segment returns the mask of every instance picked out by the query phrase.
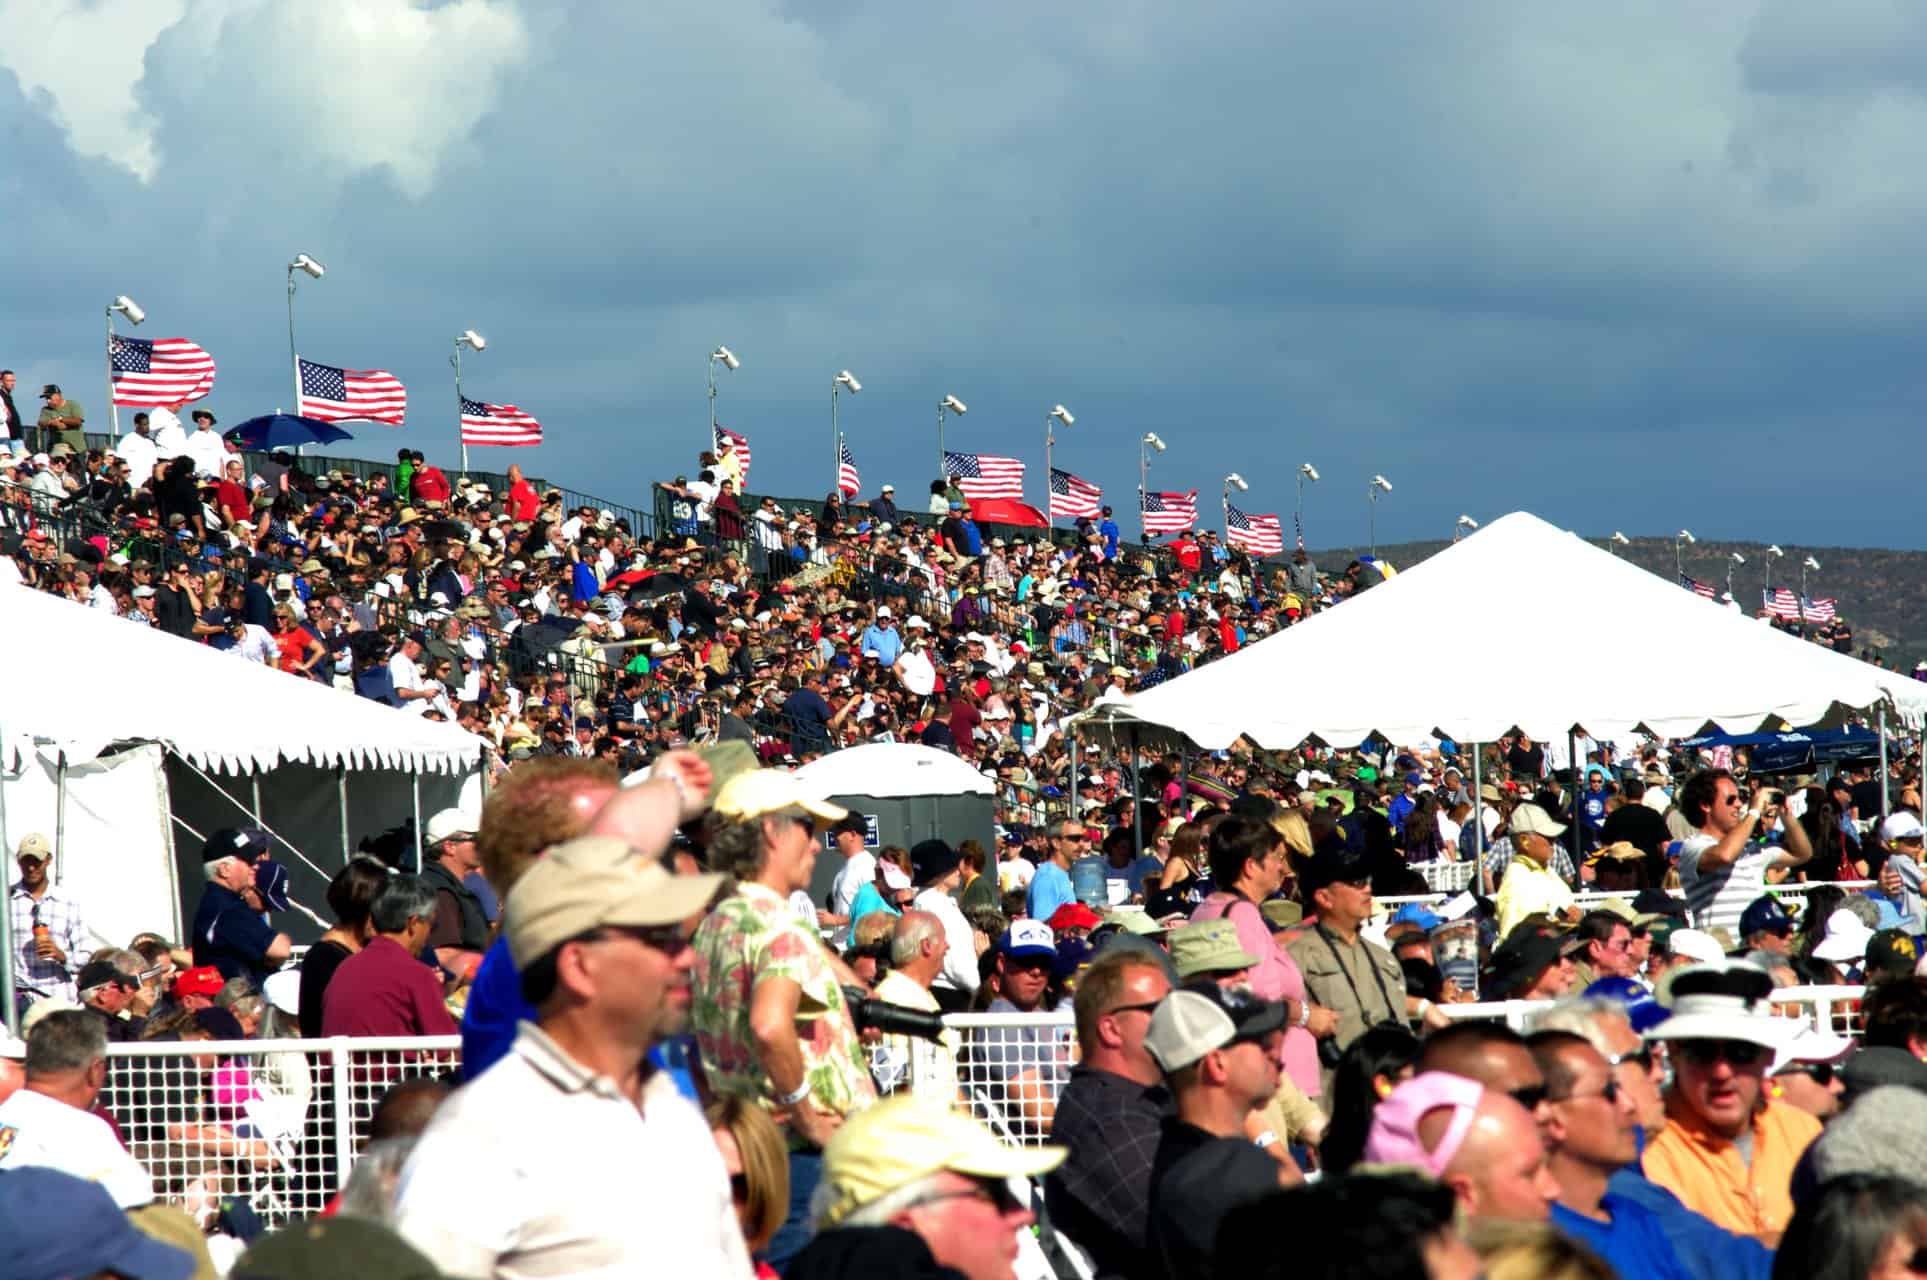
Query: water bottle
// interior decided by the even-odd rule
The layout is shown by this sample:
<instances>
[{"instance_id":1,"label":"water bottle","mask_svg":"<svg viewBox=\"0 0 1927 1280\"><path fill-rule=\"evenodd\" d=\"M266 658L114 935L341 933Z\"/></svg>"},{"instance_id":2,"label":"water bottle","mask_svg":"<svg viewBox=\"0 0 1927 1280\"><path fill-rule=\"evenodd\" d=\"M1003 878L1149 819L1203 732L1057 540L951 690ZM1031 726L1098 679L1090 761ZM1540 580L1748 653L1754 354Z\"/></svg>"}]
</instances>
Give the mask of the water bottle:
<instances>
[{"instance_id":1,"label":"water bottle","mask_svg":"<svg viewBox=\"0 0 1927 1280\"><path fill-rule=\"evenodd\" d=\"M1108 860L1100 854L1092 854L1078 859L1071 864L1070 873L1073 892L1078 901L1085 905L1101 911L1109 906L1106 869Z\"/></svg>"}]
</instances>

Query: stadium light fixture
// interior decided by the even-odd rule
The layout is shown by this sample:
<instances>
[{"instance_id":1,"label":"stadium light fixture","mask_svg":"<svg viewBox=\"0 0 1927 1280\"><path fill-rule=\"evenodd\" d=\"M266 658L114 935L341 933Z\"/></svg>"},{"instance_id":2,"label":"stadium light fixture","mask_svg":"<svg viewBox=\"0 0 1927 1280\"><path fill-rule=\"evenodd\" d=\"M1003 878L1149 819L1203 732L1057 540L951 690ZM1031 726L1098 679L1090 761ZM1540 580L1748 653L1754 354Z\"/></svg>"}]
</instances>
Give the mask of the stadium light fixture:
<instances>
[{"instance_id":1,"label":"stadium light fixture","mask_svg":"<svg viewBox=\"0 0 1927 1280\"><path fill-rule=\"evenodd\" d=\"M937 405L937 439L939 454L938 478L942 479L947 476L943 466L944 452L944 423L946 411L961 416L968 412L967 407L960 399L953 395L946 395Z\"/></svg>"},{"instance_id":2,"label":"stadium light fixture","mask_svg":"<svg viewBox=\"0 0 1927 1280\"><path fill-rule=\"evenodd\" d=\"M1065 406L1058 404L1053 407L1049 416L1067 426L1074 425L1075 418Z\"/></svg>"},{"instance_id":3,"label":"stadium light fixture","mask_svg":"<svg viewBox=\"0 0 1927 1280\"><path fill-rule=\"evenodd\" d=\"M467 329L457 336L454 341L458 347L465 346L479 352L486 349L487 341L484 337L472 329Z\"/></svg>"},{"instance_id":4,"label":"stadium light fixture","mask_svg":"<svg viewBox=\"0 0 1927 1280\"><path fill-rule=\"evenodd\" d=\"M291 368L294 385L294 410L298 415L302 392L294 324L294 301L297 289L295 275L298 271L317 281L326 274L323 265L306 253L298 253L289 263L286 270L286 283L288 326ZM301 450L297 444L295 452L299 454Z\"/></svg>"}]
</instances>

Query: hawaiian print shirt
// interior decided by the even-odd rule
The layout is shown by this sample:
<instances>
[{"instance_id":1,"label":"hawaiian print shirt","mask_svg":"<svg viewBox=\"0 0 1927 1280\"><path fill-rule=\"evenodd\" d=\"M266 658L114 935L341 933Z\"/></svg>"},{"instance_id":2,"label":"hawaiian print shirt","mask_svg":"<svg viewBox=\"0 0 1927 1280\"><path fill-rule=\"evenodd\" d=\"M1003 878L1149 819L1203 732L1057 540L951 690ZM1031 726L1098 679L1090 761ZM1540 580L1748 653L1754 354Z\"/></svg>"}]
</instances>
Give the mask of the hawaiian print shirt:
<instances>
[{"instance_id":1,"label":"hawaiian print shirt","mask_svg":"<svg viewBox=\"0 0 1927 1280\"><path fill-rule=\"evenodd\" d=\"M797 1033L813 1104L821 1109L848 1116L877 1098L851 1015L823 941L804 925L783 896L760 884L741 883L706 916L692 939L696 954L691 1022L705 1075L716 1092L747 1097L772 1110L778 1105L769 1078L760 1061L750 1027L751 1000L756 984L770 978L788 978L800 987Z\"/></svg>"}]
</instances>

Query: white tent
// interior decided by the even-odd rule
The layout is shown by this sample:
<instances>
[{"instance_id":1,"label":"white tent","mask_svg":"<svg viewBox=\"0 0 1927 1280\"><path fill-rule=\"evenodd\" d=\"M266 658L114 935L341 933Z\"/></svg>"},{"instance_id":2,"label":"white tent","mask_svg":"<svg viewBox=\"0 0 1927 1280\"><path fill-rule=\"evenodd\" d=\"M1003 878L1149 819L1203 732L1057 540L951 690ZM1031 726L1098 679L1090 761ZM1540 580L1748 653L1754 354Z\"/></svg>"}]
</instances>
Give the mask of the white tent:
<instances>
[{"instance_id":1,"label":"white tent","mask_svg":"<svg viewBox=\"0 0 1927 1280\"><path fill-rule=\"evenodd\" d=\"M0 788L0 840L10 846L31 830L54 838L56 875L82 897L84 918L101 941L124 942L137 929L178 927L182 889L190 901L200 893L193 869L203 836L214 829L261 821L293 844L274 849L294 877L296 900L320 908L322 886L347 854L352 830L368 835L452 803L479 771L484 743L456 726L432 722L27 588L0 584Z\"/></svg>"},{"instance_id":2,"label":"white tent","mask_svg":"<svg viewBox=\"0 0 1927 1280\"><path fill-rule=\"evenodd\" d=\"M1919 726L1927 714L1927 685L1776 631L1747 614L1710 602L1522 511L1493 521L1476 534L1340 606L1149 691L1083 713L1083 733L1149 740L1178 735L1205 749L1224 749L1243 734L1267 749L1289 749L1314 736L1330 745L1351 746L1376 733L1396 744L1416 743L1435 733L1466 743L1493 741L1516 728L1536 739L1557 740L1575 728L1601 740L1623 739L1640 728L1662 737L1689 736L1710 724L1730 733L1820 722L1841 712L1889 706L1906 725Z\"/></svg>"},{"instance_id":3,"label":"white tent","mask_svg":"<svg viewBox=\"0 0 1927 1280\"><path fill-rule=\"evenodd\" d=\"M835 751L797 769L794 776L816 796L854 795L887 798L952 794L993 795L992 780L952 753L913 743L872 743Z\"/></svg>"}]
</instances>

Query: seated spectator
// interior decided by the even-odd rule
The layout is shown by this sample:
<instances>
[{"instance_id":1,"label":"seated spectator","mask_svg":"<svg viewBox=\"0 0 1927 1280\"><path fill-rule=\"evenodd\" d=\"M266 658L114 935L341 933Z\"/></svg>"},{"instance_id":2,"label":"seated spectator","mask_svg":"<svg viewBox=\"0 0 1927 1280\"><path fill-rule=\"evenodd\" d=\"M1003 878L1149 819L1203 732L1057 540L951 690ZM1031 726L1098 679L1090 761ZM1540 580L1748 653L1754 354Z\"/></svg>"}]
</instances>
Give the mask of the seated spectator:
<instances>
[{"instance_id":1,"label":"seated spectator","mask_svg":"<svg viewBox=\"0 0 1927 1280\"><path fill-rule=\"evenodd\" d=\"M1778 1248L1773 1271L1774 1280L1881 1280L1921 1274L1927 1227L1927 1190L1914 1180L1874 1174L1855 1173L1830 1179L1796 1211Z\"/></svg>"},{"instance_id":2,"label":"seated spectator","mask_svg":"<svg viewBox=\"0 0 1927 1280\"><path fill-rule=\"evenodd\" d=\"M427 1277L435 1274L435 1263L384 1223L353 1216L315 1218L274 1231L252 1242L236 1261L231 1274L239 1280L309 1280L322 1275L343 1274L351 1267L354 1274L370 1277Z\"/></svg>"},{"instance_id":3,"label":"seated spectator","mask_svg":"<svg viewBox=\"0 0 1927 1280\"><path fill-rule=\"evenodd\" d=\"M1004 1110L1005 1120L1019 1136L1039 1136L1048 1131L1069 1064L1068 1046L1058 1026L1015 1023L980 1029L965 1049L973 1078L983 1077L986 1090ZM1049 927L1036 920L1013 921L996 946L992 982L996 994L986 1011L995 1014L1027 1014L1047 1010L1053 969L1059 954Z\"/></svg>"},{"instance_id":4,"label":"seated spectator","mask_svg":"<svg viewBox=\"0 0 1927 1280\"><path fill-rule=\"evenodd\" d=\"M366 946L342 963L324 993L322 1036L399 1036L454 1035L460 1030L443 1002L442 988L435 971L420 962L419 955L432 927L435 908L435 891L416 877L395 875L386 882L371 904L369 919L375 933Z\"/></svg>"},{"instance_id":5,"label":"seated spectator","mask_svg":"<svg viewBox=\"0 0 1927 1280\"><path fill-rule=\"evenodd\" d=\"M732 1200L749 1254L759 1254L787 1217L789 1197L787 1155L781 1131L763 1109L744 1099L726 1096L707 1104L703 1111L730 1180Z\"/></svg>"},{"instance_id":6,"label":"seated spectator","mask_svg":"<svg viewBox=\"0 0 1927 1280\"><path fill-rule=\"evenodd\" d=\"M1483 1263L1482 1280L1620 1280L1614 1269L1583 1244L1544 1223L1487 1218L1471 1223L1466 1239Z\"/></svg>"},{"instance_id":7,"label":"seated spectator","mask_svg":"<svg viewBox=\"0 0 1927 1280\"><path fill-rule=\"evenodd\" d=\"M111 1277L115 1280L187 1280L195 1274L196 1257L144 1234L120 1208L106 1188L55 1168L26 1168L0 1172L0 1239L5 1241L8 1280L68 1280L72 1277Z\"/></svg>"},{"instance_id":8,"label":"seated spectator","mask_svg":"<svg viewBox=\"0 0 1927 1280\"><path fill-rule=\"evenodd\" d=\"M115 1043L139 1040L146 1019L132 1015L131 1002L140 985L138 978L124 973L110 961L96 958L83 965L76 981L82 1005L99 1015L107 1038Z\"/></svg>"},{"instance_id":9,"label":"seated spectator","mask_svg":"<svg viewBox=\"0 0 1927 1280\"><path fill-rule=\"evenodd\" d=\"M23 1085L0 1105L0 1171L39 1166L57 1169L105 1187L122 1210L148 1204L155 1198L149 1173L130 1155L111 1126L93 1111L109 1073L106 1055L108 1040L102 1020L82 1010L57 1011L41 1019L28 1034Z\"/></svg>"},{"instance_id":10,"label":"seated spectator","mask_svg":"<svg viewBox=\"0 0 1927 1280\"><path fill-rule=\"evenodd\" d=\"M1360 1160L1373 1112L1379 1100L1412 1075L1420 1040L1402 1027L1386 1025L1368 1029L1345 1052L1334 1069L1330 1094L1331 1116L1319 1147L1320 1167L1329 1175L1347 1173Z\"/></svg>"},{"instance_id":11,"label":"seated spectator","mask_svg":"<svg viewBox=\"0 0 1927 1280\"><path fill-rule=\"evenodd\" d=\"M1435 1178L1454 1192L1464 1212L1474 1217L1544 1222L1560 1189L1548 1171L1544 1146L1531 1114L1513 1098L1464 1077L1438 1071L1424 1071L1396 1087L1375 1109L1363 1156L1369 1163L1410 1165Z\"/></svg>"},{"instance_id":12,"label":"seated spectator","mask_svg":"<svg viewBox=\"0 0 1927 1280\"><path fill-rule=\"evenodd\" d=\"M1273 1193L1228 1211L1219 1230L1215 1272L1258 1280L1347 1280L1368 1275L1373 1280L1479 1280L1483 1263L1457 1231L1456 1203L1450 1191L1429 1180L1402 1171L1326 1177L1316 1184ZM1316 1241L1316 1248L1281 1249L1278 1241Z\"/></svg>"}]
</instances>

